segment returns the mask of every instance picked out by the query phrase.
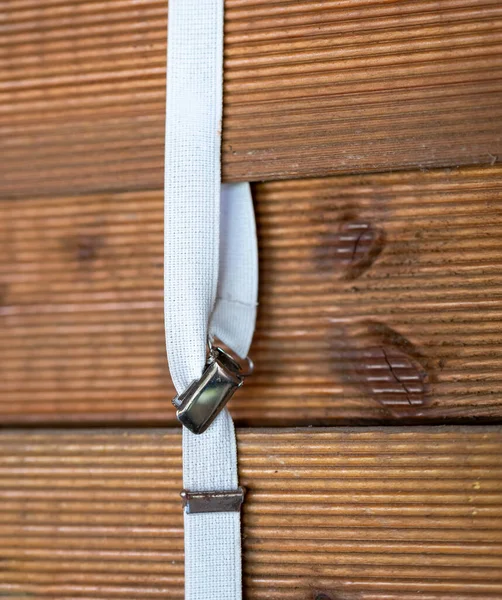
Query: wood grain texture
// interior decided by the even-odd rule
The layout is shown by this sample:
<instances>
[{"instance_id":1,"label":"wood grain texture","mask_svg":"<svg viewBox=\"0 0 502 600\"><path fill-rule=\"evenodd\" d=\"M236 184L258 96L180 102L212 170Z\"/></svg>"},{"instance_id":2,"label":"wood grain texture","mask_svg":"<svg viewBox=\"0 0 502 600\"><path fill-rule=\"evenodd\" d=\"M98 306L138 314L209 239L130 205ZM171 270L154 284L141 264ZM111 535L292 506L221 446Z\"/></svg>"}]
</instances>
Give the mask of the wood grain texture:
<instances>
[{"instance_id":1,"label":"wood grain texture","mask_svg":"<svg viewBox=\"0 0 502 600\"><path fill-rule=\"evenodd\" d=\"M405 429L241 431L238 435L241 480L248 490L243 516L245 593L248 600L497 600L502 597L502 429L488 428L411 428ZM180 498L181 476L180 435L172 431L137 431L5 432L0 435L0 595L15 598L94 599L183 598L183 543Z\"/></svg>"},{"instance_id":2,"label":"wood grain texture","mask_svg":"<svg viewBox=\"0 0 502 600\"><path fill-rule=\"evenodd\" d=\"M225 95L223 138L223 169L226 180L258 180L369 171L496 162L502 154L502 7L499 0L338 0L310 1L226 0ZM0 59L5 66L0 77L0 136L4 143L0 168L0 196L5 197L64 194L111 190L159 189L162 185L164 128L166 5L164 0L12 0L4 3Z\"/></svg>"},{"instance_id":3,"label":"wood grain texture","mask_svg":"<svg viewBox=\"0 0 502 600\"><path fill-rule=\"evenodd\" d=\"M502 311L502 168L488 168L341 177L261 184L254 189L259 232L261 279L259 321L252 353L257 370L232 402L232 412L241 425L327 424L496 420L501 419ZM175 423L170 400L174 394L166 366L163 328L162 193L154 191L0 202L0 322L2 341L0 348L0 421L5 424L36 423Z\"/></svg>"}]
</instances>

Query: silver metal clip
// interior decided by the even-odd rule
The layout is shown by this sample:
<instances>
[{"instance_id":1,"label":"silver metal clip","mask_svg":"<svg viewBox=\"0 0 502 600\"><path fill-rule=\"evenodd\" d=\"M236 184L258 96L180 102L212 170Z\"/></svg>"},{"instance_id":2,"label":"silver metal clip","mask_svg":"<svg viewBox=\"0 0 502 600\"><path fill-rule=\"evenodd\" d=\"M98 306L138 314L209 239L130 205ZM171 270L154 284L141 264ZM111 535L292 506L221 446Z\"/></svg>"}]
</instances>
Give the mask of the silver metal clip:
<instances>
[{"instance_id":1,"label":"silver metal clip","mask_svg":"<svg viewBox=\"0 0 502 600\"><path fill-rule=\"evenodd\" d=\"M247 357L247 368L219 346L210 348L209 356L203 373L200 379L192 383L187 390L173 399L173 404L177 409L176 415L179 421L193 433L200 434L206 430L243 382L245 377L253 371L253 362Z\"/></svg>"}]
</instances>

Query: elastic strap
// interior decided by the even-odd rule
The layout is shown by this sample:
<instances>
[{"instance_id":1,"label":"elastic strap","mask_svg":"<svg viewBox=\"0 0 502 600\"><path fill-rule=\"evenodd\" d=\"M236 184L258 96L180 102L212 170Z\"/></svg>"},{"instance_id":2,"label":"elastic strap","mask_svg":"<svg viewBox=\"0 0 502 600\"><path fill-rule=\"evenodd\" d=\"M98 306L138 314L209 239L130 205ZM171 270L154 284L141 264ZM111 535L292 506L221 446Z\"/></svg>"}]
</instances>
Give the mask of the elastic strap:
<instances>
[{"instance_id":1,"label":"elastic strap","mask_svg":"<svg viewBox=\"0 0 502 600\"><path fill-rule=\"evenodd\" d=\"M222 98L223 0L170 0L169 7L165 175L165 313L166 341L170 371L177 392L181 393L195 380L199 379L205 364L208 335L215 335L243 358L247 355L255 324L257 286L257 259L254 217L249 184L220 185L220 163ZM190 600L240 600L242 596L240 515L238 511L185 514L185 599ZM205 433L198 435L183 430L183 486L190 492L234 491L238 488L236 443L232 419L225 409Z\"/></svg>"}]
</instances>

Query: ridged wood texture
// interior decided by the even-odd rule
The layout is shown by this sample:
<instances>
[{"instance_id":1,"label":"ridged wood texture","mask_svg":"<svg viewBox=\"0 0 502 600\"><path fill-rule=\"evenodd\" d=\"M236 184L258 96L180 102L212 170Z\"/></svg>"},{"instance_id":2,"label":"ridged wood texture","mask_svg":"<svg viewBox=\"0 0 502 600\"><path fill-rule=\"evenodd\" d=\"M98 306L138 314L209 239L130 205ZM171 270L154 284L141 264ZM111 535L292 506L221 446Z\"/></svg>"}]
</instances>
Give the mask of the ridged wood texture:
<instances>
[{"instance_id":1,"label":"ridged wood texture","mask_svg":"<svg viewBox=\"0 0 502 600\"><path fill-rule=\"evenodd\" d=\"M499 600L502 596L502 430L489 428L424 428L364 430L239 431L240 481L249 489L243 515L245 592L248 600ZM181 485L180 435L171 431L80 432L18 432L0 434L0 593L2 597L104 600L112 599L183 598L183 557L182 514L178 495Z\"/></svg>"},{"instance_id":2,"label":"ridged wood texture","mask_svg":"<svg viewBox=\"0 0 502 600\"><path fill-rule=\"evenodd\" d=\"M240 425L335 424L382 422L428 422L501 419L502 219L502 168L488 168L341 177L261 184L254 189L260 242L261 276L259 321L252 353L257 369L230 405ZM42 199L11 200L0 203L0 327L0 422L5 423L175 423L170 400L174 394L168 375L163 334L162 192L153 191Z\"/></svg>"},{"instance_id":3,"label":"ridged wood texture","mask_svg":"<svg viewBox=\"0 0 502 600\"><path fill-rule=\"evenodd\" d=\"M493 164L502 153L502 6L499 0L338 0L312 1L226 0L225 107L223 134L223 170L227 180L256 180L365 171L481 163ZM0 167L0 195L6 197L112 190L155 189L162 188L165 84L166 4L165 0L16 0L4 3L0 56L3 67L0 79L0 134L4 145Z\"/></svg>"}]
</instances>

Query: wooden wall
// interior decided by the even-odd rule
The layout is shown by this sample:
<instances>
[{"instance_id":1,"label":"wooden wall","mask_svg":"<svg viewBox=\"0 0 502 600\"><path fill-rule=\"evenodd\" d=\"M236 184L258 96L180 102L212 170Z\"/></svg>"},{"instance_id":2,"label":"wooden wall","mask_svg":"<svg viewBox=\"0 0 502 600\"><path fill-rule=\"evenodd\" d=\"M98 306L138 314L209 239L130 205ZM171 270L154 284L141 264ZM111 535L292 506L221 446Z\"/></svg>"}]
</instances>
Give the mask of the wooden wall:
<instances>
[{"instance_id":1,"label":"wooden wall","mask_svg":"<svg viewBox=\"0 0 502 600\"><path fill-rule=\"evenodd\" d=\"M499 0L226 0L225 79L222 162L225 180L253 180L260 249L260 301L258 325L252 353L258 369L230 405L237 422L241 480L249 490L243 516L245 592L249 600L494 600L502 598L502 439L501 422L502 204L502 6ZM183 597L179 430L153 428L175 425L164 345L162 298L162 204L166 50L166 2L158 0L11 0L2 4L0 51L0 142L0 427L0 596L25 599L98 600Z\"/></svg>"},{"instance_id":2,"label":"wooden wall","mask_svg":"<svg viewBox=\"0 0 502 600\"><path fill-rule=\"evenodd\" d=\"M223 167L226 180L255 180L328 175L339 173L493 163L502 153L501 129L502 103L502 7L499 0L322 0L286 0L272 3L267 0L226 0L225 107L223 130ZM0 135L6 142L6 152L0 165L0 194L17 197L163 188L163 162L166 52L166 4L165 0L12 0L5 5L0 55L7 66L0 80Z\"/></svg>"},{"instance_id":3,"label":"wooden wall","mask_svg":"<svg viewBox=\"0 0 502 600\"><path fill-rule=\"evenodd\" d=\"M239 425L293 425L386 422L497 420L502 416L500 393L502 288L501 255L502 195L502 169L493 167L337 177L259 184L254 190L260 242L260 301L258 326L252 354L258 368L231 405ZM3 423L175 423L170 400L175 393L168 377L163 330L162 191L145 191L11 200L0 203L2 292L0 314L3 330L0 369L4 383L0 412Z\"/></svg>"},{"instance_id":4,"label":"wooden wall","mask_svg":"<svg viewBox=\"0 0 502 600\"><path fill-rule=\"evenodd\" d=\"M243 516L245 592L248 600L499 600L502 596L502 430L498 428L435 428L415 429L329 429L246 431L238 434L241 482L249 489ZM146 598L183 599L183 552L182 517L178 493L181 485L180 435L173 431L133 431L11 432L0 435L0 480L3 488L0 503L0 591L12 598L120 600Z\"/></svg>"}]
</instances>

